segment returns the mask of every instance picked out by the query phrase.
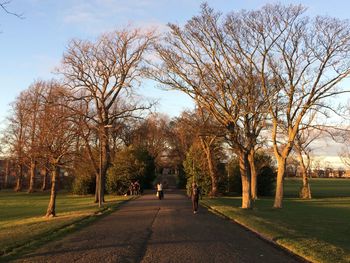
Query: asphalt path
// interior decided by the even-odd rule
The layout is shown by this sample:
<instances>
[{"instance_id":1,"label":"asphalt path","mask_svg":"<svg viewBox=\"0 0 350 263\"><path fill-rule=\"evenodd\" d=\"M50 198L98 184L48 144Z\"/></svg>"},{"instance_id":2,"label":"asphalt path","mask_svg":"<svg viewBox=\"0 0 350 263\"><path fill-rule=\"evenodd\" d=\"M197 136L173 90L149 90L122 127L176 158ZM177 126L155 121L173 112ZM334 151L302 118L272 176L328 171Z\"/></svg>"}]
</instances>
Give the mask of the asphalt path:
<instances>
[{"instance_id":1,"label":"asphalt path","mask_svg":"<svg viewBox=\"0 0 350 263\"><path fill-rule=\"evenodd\" d=\"M179 192L165 192L165 200L157 200L155 194L146 194L121 206L119 210L99 220L91 225L60 240L51 242L16 262L141 262L145 263L166 262L244 262L293 263L301 261L236 224L210 212L205 207L200 207L198 214L193 214L190 200L184 195Z\"/></svg>"}]
</instances>

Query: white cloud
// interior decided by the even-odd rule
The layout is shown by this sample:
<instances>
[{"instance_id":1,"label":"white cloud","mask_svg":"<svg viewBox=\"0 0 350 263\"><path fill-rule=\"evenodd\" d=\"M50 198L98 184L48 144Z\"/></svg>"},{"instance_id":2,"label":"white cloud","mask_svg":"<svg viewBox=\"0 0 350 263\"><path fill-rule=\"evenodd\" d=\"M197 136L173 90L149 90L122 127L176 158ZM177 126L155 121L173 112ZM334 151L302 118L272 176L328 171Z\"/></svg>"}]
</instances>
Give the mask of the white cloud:
<instances>
[{"instance_id":1,"label":"white cloud","mask_svg":"<svg viewBox=\"0 0 350 263\"><path fill-rule=\"evenodd\" d=\"M100 17L99 12L95 12L98 10L95 10L92 4L87 2L85 3L79 3L75 5L74 5L65 11L63 15L63 19L64 23L78 25L83 25L87 23L91 23L96 22L99 18Z\"/></svg>"}]
</instances>

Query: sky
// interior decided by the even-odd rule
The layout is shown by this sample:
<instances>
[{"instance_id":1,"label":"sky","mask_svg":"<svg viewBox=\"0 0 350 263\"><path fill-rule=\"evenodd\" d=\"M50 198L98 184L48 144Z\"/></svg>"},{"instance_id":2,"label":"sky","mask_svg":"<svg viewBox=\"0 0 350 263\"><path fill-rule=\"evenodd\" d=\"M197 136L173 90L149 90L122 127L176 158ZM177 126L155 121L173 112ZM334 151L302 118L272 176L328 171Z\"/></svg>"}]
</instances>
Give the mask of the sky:
<instances>
[{"instance_id":1,"label":"sky","mask_svg":"<svg viewBox=\"0 0 350 263\"><path fill-rule=\"evenodd\" d=\"M165 28L167 23L183 24L193 16L199 14L199 7L202 1L192 0L62 0L13 0L8 6L9 11L22 14L23 20L0 11L0 127L8 113L10 108L9 104L14 101L21 91L25 89L36 80L40 79L44 80L57 77L54 73L54 69L58 66L69 41L74 38L94 40L102 33L116 29L120 29L130 24L135 26ZM140 89L141 94L159 100L157 111L165 113L172 117L177 116L184 109L193 107L192 101L185 95L179 92L162 90L149 83L145 83ZM317 15L326 15L349 20L350 1L346 0L331 1L327 0L317 0L291 1L285 0L278 3L287 4L301 4L308 7L308 14L312 16ZM225 13L232 11L238 11L242 9L257 9L267 3L274 3L274 1L254 0L208 0L207 3L216 10Z\"/></svg>"}]
</instances>

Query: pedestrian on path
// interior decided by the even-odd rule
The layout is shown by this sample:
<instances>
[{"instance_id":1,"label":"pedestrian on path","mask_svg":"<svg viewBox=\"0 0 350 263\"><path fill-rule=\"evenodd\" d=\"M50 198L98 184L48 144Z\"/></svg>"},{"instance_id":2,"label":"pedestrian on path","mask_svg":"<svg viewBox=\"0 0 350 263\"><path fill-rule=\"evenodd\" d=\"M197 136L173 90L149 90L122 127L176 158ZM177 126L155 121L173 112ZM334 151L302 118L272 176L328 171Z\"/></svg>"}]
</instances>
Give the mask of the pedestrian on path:
<instances>
[{"instance_id":1,"label":"pedestrian on path","mask_svg":"<svg viewBox=\"0 0 350 263\"><path fill-rule=\"evenodd\" d=\"M160 200L164 198L163 186L162 183L159 182L157 185L157 195L159 199Z\"/></svg>"},{"instance_id":2,"label":"pedestrian on path","mask_svg":"<svg viewBox=\"0 0 350 263\"><path fill-rule=\"evenodd\" d=\"M193 212L195 215L198 211L198 204L200 192L200 189L195 182L194 184L193 182L192 187L191 196L192 202Z\"/></svg>"},{"instance_id":3,"label":"pedestrian on path","mask_svg":"<svg viewBox=\"0 0 350 263\"><path fill-rule=\"evenodd\" d=\"M135 189L135 193L136 195L140 195L141 193L141 189L139 181L137 180L134 184Z\"/></svg>"}]
</instances>

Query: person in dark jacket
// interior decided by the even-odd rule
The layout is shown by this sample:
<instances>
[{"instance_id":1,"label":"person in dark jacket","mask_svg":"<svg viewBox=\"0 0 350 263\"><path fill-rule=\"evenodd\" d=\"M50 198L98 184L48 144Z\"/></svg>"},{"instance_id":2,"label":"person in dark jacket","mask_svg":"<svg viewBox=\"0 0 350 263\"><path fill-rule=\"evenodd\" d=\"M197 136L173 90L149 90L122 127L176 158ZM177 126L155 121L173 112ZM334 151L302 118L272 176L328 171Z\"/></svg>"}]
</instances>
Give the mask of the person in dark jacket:
<instances>
[{"instance_id":1,"label":"person in dark jacket","mask_svg":"<svg viewBox=\"0 0 350 263\"><path fill-rule=\"evenodd\" d=\"M194 184L193 182L192 187L191 196L192 202L193 212L195 215L198 211L198 204L200 193L200 189L195 182Z\"/></svg>"}]
</instances>

